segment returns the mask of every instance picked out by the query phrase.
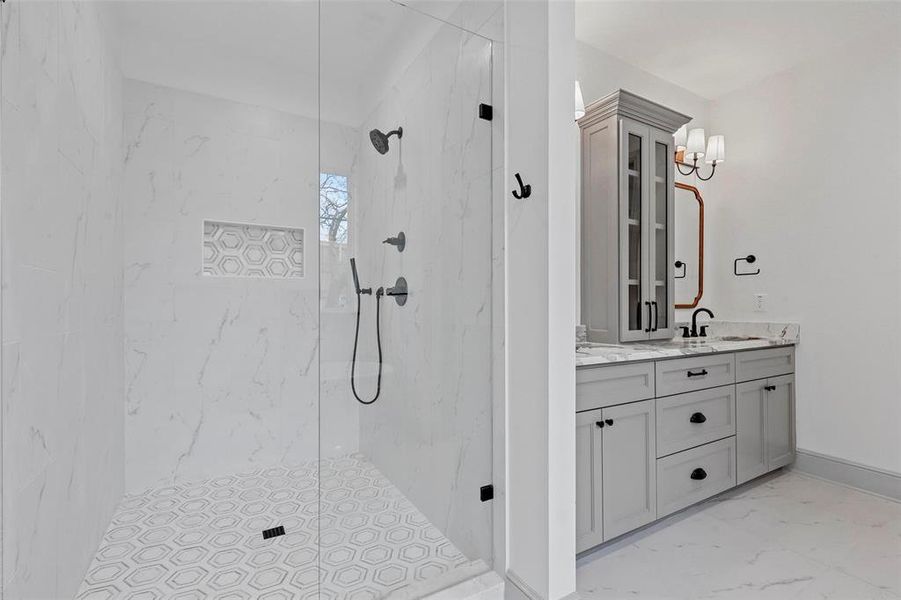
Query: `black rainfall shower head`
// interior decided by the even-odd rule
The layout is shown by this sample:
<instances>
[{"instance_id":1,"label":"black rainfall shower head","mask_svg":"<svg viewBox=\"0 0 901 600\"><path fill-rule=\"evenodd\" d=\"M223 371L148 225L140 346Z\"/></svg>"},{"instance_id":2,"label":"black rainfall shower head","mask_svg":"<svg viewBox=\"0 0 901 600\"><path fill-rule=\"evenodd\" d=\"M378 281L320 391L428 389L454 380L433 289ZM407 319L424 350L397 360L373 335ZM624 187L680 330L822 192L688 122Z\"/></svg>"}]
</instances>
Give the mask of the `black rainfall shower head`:
<instances>
[{"instance_id":1,"label":"black rainfall shower head","mask_svg":"<svg viewBox=\"0 0 901 600\"><path fill-rule=\"evenodd\" d=\"M402 138L403 130L402 126L386 134L377 129L371 130L369 134L371 142L374 147L379 153L383 155L387 153L389 149L389 138L394 135L397 135L398 139Z\"/></svg>"}]
</instances>

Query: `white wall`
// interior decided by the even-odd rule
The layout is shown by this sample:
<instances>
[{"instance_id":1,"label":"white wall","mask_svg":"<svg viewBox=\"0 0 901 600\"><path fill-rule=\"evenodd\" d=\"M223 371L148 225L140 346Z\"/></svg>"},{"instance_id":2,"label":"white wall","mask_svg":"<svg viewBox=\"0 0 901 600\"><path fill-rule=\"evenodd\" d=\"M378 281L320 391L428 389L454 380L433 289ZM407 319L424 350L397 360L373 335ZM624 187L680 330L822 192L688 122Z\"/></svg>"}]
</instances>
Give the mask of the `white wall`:
<instances>
[{"instance_id":1,"label":"white wall","mask_svg":"<svg viewBox=\"0 0 901 600\"><path fill-rule=\"evenodd\" d=\"M24 598L73 598L123 489L123 407L124 383L122 358L122 211L119 191L122 149L121 77L108 44L104 17L96 3L50 2L8 2L2 5L2 133L2 254L3 596L8 600Z\"/></svg>"},{"instance_id":2,"label":"white wall","mask_svg":"<svg viewBox=\"0 0 901 600\"><path fill-rule=\"evenodd\" d=\"M796 321L801 323L802 341L797 353L797 438L798 448L901 473L901 277L901 229L899 193L901 186L901 54L897 35L867 39L716 100L710 123L728 138L727 161L711 182L708 209L708 291L704 301L721 318L735 320ZM751 253L759 257L760 277L733 277L732 259ZM752 312L752 293L768 293L768 310L763 313Z\"/></svg>"},{"instance_id":3,"label":"white wall","mask_svg":"<svg viewBox=\"0 0 901 600\"><path fill-rule=\"evenodd\" d=\"M127 489L134 492L175 481L188 481L282 463L294 464L317 458L319 450L319 288L318 121L267 109L135 81L125 81L125 126L127 145L125 172L125 358L127 371L126 460ZM305 232L305 276L301 279L253 279L204 277L201 269L202 223L204 219L303 228ZM341 428L328 431L326 454L347 454L357 449L356 407L352 402L327 403L330 411L340 414ZM322 124L330 168L349 172L357 139L354 130Z\"/></svg>"},{"instance_id":4,"label":"white wall","mask_svg":"<svg viewBox=\"0 0 901 600\"><path fill-rule=\"evenodd\" d=\"M619 89L624 89L693 117L692 126L703 127L710 109L710 101L688 90L640 69L583 42L577 42L577 76L581 84L586 105Z\"/></svg>"},{"instance_id":5,"label":"white wall","mask_svg":"<svg viewBox=\"0 0 901 600\"><path fill-rule=\"evenodd\" d=\"M535 597L553 599L564 597L575 590L575 367L572 349L575 321L576 261L573 235L576 225L573 87L575 72L574 5L571 1L506 2L505 26L506 112L506 269L507 495L507 598ZM517 199L512 196L517 171L532 188L531 198Z\"/></svg>"}]
</instances>

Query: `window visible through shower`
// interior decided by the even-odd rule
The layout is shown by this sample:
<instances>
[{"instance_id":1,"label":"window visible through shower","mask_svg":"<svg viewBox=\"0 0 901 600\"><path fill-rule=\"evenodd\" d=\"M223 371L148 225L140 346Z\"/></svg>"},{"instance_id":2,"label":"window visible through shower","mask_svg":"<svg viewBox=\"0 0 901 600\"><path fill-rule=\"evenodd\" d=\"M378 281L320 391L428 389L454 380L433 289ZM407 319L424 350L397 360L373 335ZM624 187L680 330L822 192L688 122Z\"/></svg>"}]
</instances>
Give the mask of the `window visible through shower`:
<instances>
[{"instance_id":1,"label":"window visible through shower","mask_svg":"<svg viewBox=\"0 0 901 600\"><path fill-rule=\"evenodd\" d=\"M481 491L492 483L492 122L479 118L479 104L492 104L491 41L456 25L502 18L501 4L440 2L431 16L389 0L298 1L8 0L0 5L0 210L2 214L2 517L4 598L352 598L423 597L492 568L492 502Z\"/></svg>"}]
</instances>

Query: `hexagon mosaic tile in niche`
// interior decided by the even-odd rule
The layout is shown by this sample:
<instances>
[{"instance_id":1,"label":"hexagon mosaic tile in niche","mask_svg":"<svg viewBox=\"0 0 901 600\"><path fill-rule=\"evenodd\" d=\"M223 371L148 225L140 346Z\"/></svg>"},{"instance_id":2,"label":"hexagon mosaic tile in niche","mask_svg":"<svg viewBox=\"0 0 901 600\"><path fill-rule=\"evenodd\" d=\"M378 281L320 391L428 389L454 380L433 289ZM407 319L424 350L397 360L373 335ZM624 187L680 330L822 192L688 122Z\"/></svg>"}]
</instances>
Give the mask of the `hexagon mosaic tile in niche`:
<instances>
[{"instance_id":1,"label":"hexagon mosaic tile in niche","mask_svg":"<svg viewBox=\"0 0 901 600\"><path fill-rule=\"evenodd\" d=\"M202 263L204 276L285 279L300 278L304 276L304 229L267 226L263 225L221 222L205 220L203 224L203 250Z\"/></svg>"}]
</instances>

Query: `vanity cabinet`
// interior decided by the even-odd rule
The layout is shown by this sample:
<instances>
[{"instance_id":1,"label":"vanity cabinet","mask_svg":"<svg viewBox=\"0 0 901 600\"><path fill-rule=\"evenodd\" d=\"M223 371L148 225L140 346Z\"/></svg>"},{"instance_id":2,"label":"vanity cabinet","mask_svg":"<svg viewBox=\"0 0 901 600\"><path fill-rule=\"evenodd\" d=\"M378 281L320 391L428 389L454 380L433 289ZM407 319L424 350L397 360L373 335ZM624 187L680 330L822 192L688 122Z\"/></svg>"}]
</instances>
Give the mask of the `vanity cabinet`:
<instances>
[{"instance_id":1,"label":"vanity cabinet","mask_svg":"<svg viewBox=\"0 0 901 600\"><path fill-rule=\"evenodd\" d=\"M795 407L794 375L785 375L776 377L737 384L737 413L738 417L737 440L737 483L743 483L767 472L792 463L795 457L794 417Z\"/></svg>"},{"instance_id":2,"label":"vanity cabinet","mask_svg":"<svg viewBox=\"0 0 901 600\"><path fill-rule=\"evenodd\" d=\"M576 480L577 552L582 552L792 462L795 455L795 415L794 350L791 346L757 350L578 368L577 373Z\"/></svg>"},{"instance_id":3,"label":"vanity cabinet","mask_svg":"<svg viewBox=\"0 0 901 600\"><path fill-rule=\"evenodd\" d=\"M655 401L642 401L603 409L604 425L602 436L603 524L605 541L656 520L656 448Z\"/></svg>"},{"instance_id":4,"label":"vanity cabinet","mask_svg":"<svg viewBox=\"0 0 901 600\"><path fill-rule=\"evenodd\" d=\"M673 133L691 118L625 91L620 90L589 105L579 123L581 132L582 178L581 190L582 210L582 310L589 340L593 342L622 342L673 338L674 330L674 233L673 229L674 163Z\"/></svg>"},{"instance_id":5,"label":"vanity cabinet","mask_svg":"<svg viewBox=\"0 0 901 600\"><path fill-rule=\"evenodd\" d=\"M656 520L656 457L655 406L653 401L642 401L577 413L576 445L577 449L576 469L577 473L577 551L584 550Z\"/></svg>"}]
</instances>

